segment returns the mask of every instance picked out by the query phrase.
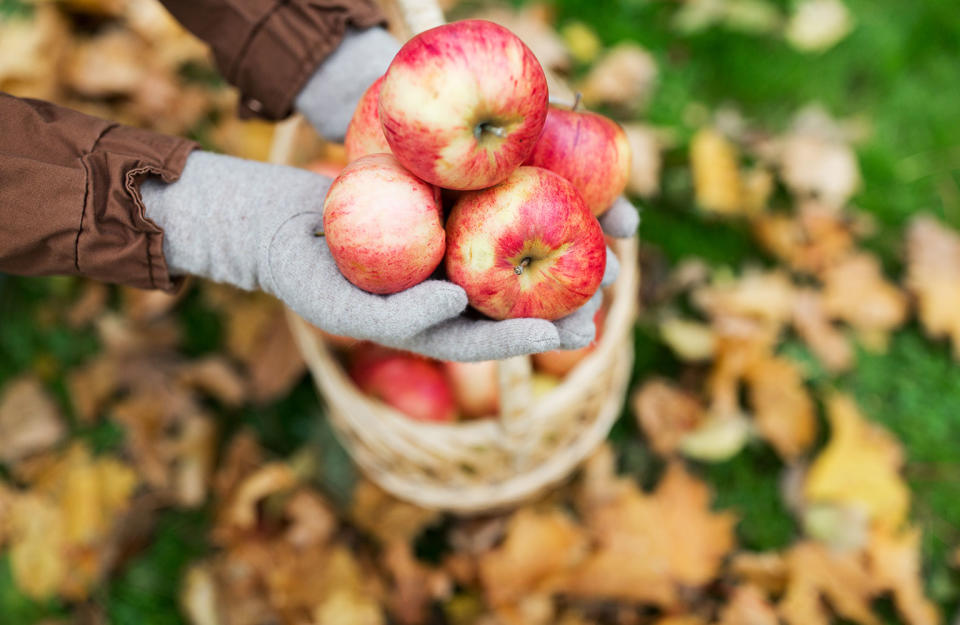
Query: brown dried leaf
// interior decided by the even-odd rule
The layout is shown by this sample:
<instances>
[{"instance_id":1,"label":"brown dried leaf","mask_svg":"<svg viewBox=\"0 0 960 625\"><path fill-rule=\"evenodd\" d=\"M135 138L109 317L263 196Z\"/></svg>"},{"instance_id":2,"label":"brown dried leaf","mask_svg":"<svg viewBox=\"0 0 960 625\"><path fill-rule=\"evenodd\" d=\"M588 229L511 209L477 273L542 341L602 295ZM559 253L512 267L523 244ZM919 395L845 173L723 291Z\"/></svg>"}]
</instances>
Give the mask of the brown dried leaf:
<instances>
[{"instance_id":1,"label":"brown dried leaf","mask_svg":"<svg viewBox=\"0 0 960 625\"><path fill-rule=\"evenodd\" d=\"M220 500L226 500L235 490L245 477L253 473L263 462L263 455L258 442L253 433L245 429L236 434L229 442L221 460L213 481L214 495Z\"/></svg>"},{"instance_id":2,"label":"brown dried leaf","mask_svg":"<svg viewBox=\"0 0 960 625\"><path fill-rule=\"evenodd\" d=\"M404 542L391 542L386 548L383 558L383 562L392 579L392 586L388 589L387 604L390 613L400 623L413 625L427 621L431 602L449 597L452 590L450 580L445 572L427 566L417 561L413 554L411 544Z\"/></svg>"},{"instance_id":3,"label":"brown dried leaf","mask_svg":"<svg viewBox=\"0 0 960 625\"><path fill-rule=\"evenodd\" d=\"M181 608L192 625L221 625L221 621L218 606L218 591L215 579L210 564L195 564L189 568L184 576L180 597Z\"/></svg>"},{"instance_id":4,"label":"brown dried leaf","mask_svg":"<svg viewBox=\"0 0 960 625\"><path fill-rule=\"evenodd\" d=\"M65 428L58 408L37 379L29 375L9 381L0 393L0 462L11 464L33 454L47 450L60 441L65 433Z\"/></svg>"},{"instance_id":5,"label":"brown dried leaf","mask_svg":"<svg viewBox=\"0 0 960 625\"><path fill-rule=\"evenodd\" d=\"M737 412L711 413L696 429L686 434L681 441L680 448L684 455L689 458L705 462L721 462L729 459L741 451L751 436L752 428L749 419L741 413Z\"/></svg>"},{"instance_id":6,"label":"brown dried leaf","mask_svg":"<svg viewBox=\"0 0 960 625\"><path fill-rule=\"evenodd\" d=\"M717 283L695 290L693 294L693 302L712 318L727 317L739 317L755 320L779 328L791 318L795 293L795 288L785 272L778 270L766 271L747 271L739 279Z\"/></svg>"},{"instance_id":7,"label":"brown dried leaf","mask_svg":"<svg viewBox=\"0 0 960 625\"><path fill-rule=\"evenodd\" d=\"M76 415L81 422L90 423L97 417L108 401L118 389L120 381L118 377L118 362L110 356L100 356L90 361L81 367L70 372L67 377L67 384L70 396Z\"/></svg>"},{"instance_id":8,"label":"brown dried leaf","mask_svg":"<svg viewBox=\"0 0 960 625\"><path fill-rule=\"evenodd\" d=\"M893 592L894 601L898 611L908 625L935 625L941 621L937 606L924 595L924 584L921 575L921 553L920 549L921 531L915 527L895 533L885 530L878 530L872 535L867 548L868 557L870 562L870 571L877 586Z\"/></svg>"},{"instance_id":9,"label":"brown dried leaf","mask_svg":"<svg viewBox=\"0 0 960 625\"><path fill-rule=\"evenodd\" d=\"M815 197L828 206L840 208L844 206L860 186L860 173L855 153L849 145L809 133L794 132L783 139L780 148L781 175L788 188L798 197Z\"/></svg>"},{"instance_id":10,"label":"brown dried leaf","mask_svg":"<svg viewBox=\"0 0 960 625\"><path fill-rule=\"evenodd\" d=\"M295 486L296 478L292 470L285 463L271 462L264 465L248 476L239 484L224 507L218 520L218 526L214 531L216 535L225 536L234 532L254 529L258 521L258 503L270 495L289 490Z\"/></svg>"},{"instance_id":11,"label":"brown dried leaf","mask_svg":"<svg viewBox=\"0 0 960 625\"><path fill-rule=\"evenodd\" d=\"M817 431L817 424L813 402L807 391L799 368L791 361L778 357L770 357L752 364L746 371L746 380L749 386L749 396L757 428L761 436L771 444L785 461L792 462L807 452L814 441Z\"/></svg>"},{"instance_id":12,"label":"brown dried leaf","mask_svg":"<svg viewBox=\"0 0 960 625\"><path fill-rule=\"evenodd\" d=\"M96 324L97 331L107 353L117 357L148 353L159 353L173 349L179 341L180 335L180 327L171 319L162 319L150 324L139 325L115 313L108 313L97 319Z\"/></svg>"},{"instance_id":13,"label":"brown dried leaf","mask_svg":"<svg viewBox=\"0 0 960 625\"><path fill-rule=\"evenodd\" d=\"M217 399L227 406L235 407L243 403L246 393L246 389L242 377L224 357L217 355L183 365L178 374L178 381L190 387L198 389Z\"/></svg>"},{"instance_id":14,"label":"brown dried leaf","mask_svg":"<svg viewBox=\"0 0 960 625\"><path fill-rule=\"evenodd\" d=\"M905 295L894 285L884 279L878 258L868 253L860 252L846 257L842 261L825 269L822 275L824 286L822 297L824 309L829 316L842 320L859 330L888 332L904 323L907 315L907 303Z\"/></svg>"},{"instance_id":15,"label":"brown dried leaf","mask_svg":"<svg viewBox=\"0 0 960 625\"><path fill-rule=\"evenodd\" d=\"M180 434L174 445L174 459L173 494L178 504L185 507L199 506L206 500L214 464L216 447L216 428L213 418L199 414L191 414L183 419L180 429Z\"/></svg>"},{"instance_id":16,"label":"brown dried leaf","mask_svg":"<svg viewBox=\"0 0 960 625\"><path fill-rule=\"evenodd\" d=\"M566 514L554 509L540 512L530 508L521 508L510 519L505 540L502 545L482 556L479 561L480 578L489 604L496 606L514 603L525 596L535 593L549 593L561 585L565 576L583 556L586 545L583 533Z\"/></svg>"},{"instance_id":17,"label":"brown dried leaf","mask_svg":"<svg viewBox=\"0 0 960 625\"><path fill-rule=\"evenodd\" d=\"M264 403L285 396L302 377L306 371L306 364L297 346L282 310L278 308L275 315L266 329L257 348L246 363L248 368L250 387L250 397L255 401Z\"/></svg>"},{"instance_id":18,"label":"brown dried leaf","mask_svg":"<svg viewBox=\"0 0 960 625\"><path fill-rule=\"evenodd\" d=\"M856 223L834 209L821 203L808 201L800 204L795 215L768 213L758 215L751 220L754 236L765 249L786 263L797 272L818 275L827 268L837 263L854 250Z\"/></svg>"},{"instance_id":19,"label":"brown dried leaf","mask_svg":"<svg viewBox=\"0 0 960 625\"><path fill-rule=\"evenodd\" d=\"M662 456L669 456L675 453L684 436L695 429L705 419L705 409L696 397L676 387L664 380L655 379L647 382L634 394L631 403L639 424L654 451Z\"/></svg>"},{"instance_id":20,"label":"brown dried leaf","mask_svg":"<svg viewBox=\"0 0 960 625\"><path fill-rule=\"evenodd\" d=\"M838 372L846 370L852 366L854 357L852 347L842 332L832 325L824 309L820 293L812 289L799 289L794 302L793 325L799 335L818 358L825 368L832 372Z\"/></svg>"},{"instance_id":21,"label":"brown dried leaf","mask_svg":"<svg viewBox=\"0 0 960 625\"><path fill-rule=\"evenodd\" d=\"M735 587L729 602L721 611L719 625L778 625L779 621L773 606L769 603L761 590L755 586L749 585Z\"/></svg>"},{"instance_id":22,"label":"brown dried leaf","mask_svg":"<svg viewBox=\"0 0 960 625\"><path fill-rule=\"evenodd\" d=\"M310 490L298 490L285 505L285 513L291 522L284 535L287 541L297 547L303 548L314 545L327 543L332 537L338 526L338 520L334 512L321 496Z\"/></svg>"},{"instance_id":23,"label":"brown dried leaf","mask_svg":"<svg viewBox=\"0 0 960 625\"><path fill-rule=\"evenodd\" d=\"M634 109L644 106L651 95L658 73L656 62L651 54L644 48L634 43L623 42L610 49L591 69L582 82L580 87L585 103L589 106L604 104L619 106L626 109Z\"/></svg>"},{"instance_id":24,"label":"brown dried leaf","mask_svg":"<svg viewBox=\"0 0 960 625\"><path fill-rule=\"evenodd\" d=\"M240 120L233 116L228 116L214 128L210 135L211 142L222 151L228 154L253 160L264 161L268 160L275 127L272 123L260 120Z\"/></svg>"},{"instance_id":25,"label":"brown dried leaf","mask_svg":"<svg viewBox=\"0 0 960 625\"><path fill-rule=\"evenodd\" d=\"M804 494L809 502L837 503L863 506L872 520L878 527L898 528L908 513L910 493L899 471L904 459L899 442L883 428L864 419L852 397L837 394L827 400L827 414L831 427L831 440L810 466L804 486Z\"/></svg>"},{"instance_id":26,"label":"brown dried leaf","mask_svg":"<svg viewBox=\"0 0 960 625\"><path fill-rule=\"evenodd\" d=\"M820 598L826 598L837 613L862 625L878 625L879 621L872 613L870 604L876 593L874 585L857 552L833 553L824 546L813 542L801 542L792 547L787 555L790 577L786 591L778 605L781 617L790 625L829 625L831 620Z\"/></svg>"},{"instance_id":27,"label":"brown dried leaf","mask_svg":"<svg viewBox=\"0 0 960 625\"><path fill-rule=\"evenodd\" d=\"M60 12L53 5L44 4L35 7L32 19L6 18L0 21L0 90L22 97L30 97L53 100L58 94L57 68L61 62L66 45L70 38L67 31L68 27Z\"/></svg>"},{"instance_id":28,"label":"brown dried leaf","mask_svg":"<svg viewBox=\"0 0 960 625\"><path fill-rule=\"evenodd\" d=\"M682 586L703 586L717 575L722 560L733 546L734 517L729 513L713 514L709 506L710 495L706 485L688 474L680 463L675 462L670 465L656 490L648 496L634 487L613 502L598 506L586 513L585 521L595 547L573 574L566 587L571 594L582 597L627 599L669 607L678 603L678 589Z\"/></svg>"},{"instance_id":29,"label":"brown dried leaf","mask_svg":"<svg viewBox=\"0 0 960 625\"><path fill-rule=\"evenodd\" d=\"M699 130L692 139L690 149L690 158L697 205L707 211L728 215L743 214L743 185L740 175L738 151L731 141L714 129L705 127Z\"/></svg>"},{"instance_id":30,"label":"brown dried leaf","mask_svg":"<svg viewBox=\"0 0 960 625\"><path fill-rule=\"evenodd\" d=\"M437 511L422 508L395 498L368 480L364 479L358 482L353 494L350 513L350 517L362 528L375 536L385 544L393 542L410 542L426 527L436 521L440 515Z\"/></svg>"},{"instance_id":31,"label":"brown dried leaf","mask_svg":"<svg viewBox=\"0 0 960 625\"><path fill-rule=\"evenodd\" d=\"M668 317L660 322L659 331L662 339L678 357L685 361L695 361L708 360L714 355L716 348L716 339L713 329L707 324L677 317Z\"/></svg>"},{"instance_id":32,"label":"brown dried leaf","mask_svg":"<svg viewBox=\"0 0 960 625\"><path fill-rule=\"evenodd\" d=\"M186 290L182 289L177 293L173 294L158 290L148 290L129 287L121 287L122 309L125 317L136 322L144 322L156 320L170 312L182 298Z\"/></svg>"},{"instance_id":33,"label":"brown dried leaf","mask_svg":"<svg viewBox=\"0 0 960 625\"><path fill-rule=\"evenodd\" d=\"M911 221L907 234L907 267L906 286L916 298L919 318L928 335L935 338L947 337L951 340L955 358L960 358L960 317L957 313L960 308L960 236L931 217L917 217Z\"/></svg>"},{"instance_id":34,"label":"brown dried leaf","mask_svg":"<svg viewBox=\"0 0 960 625\"><path fill-rule=\"evenodd\" d=\"M66 86L85 96L92 97L105 97L131 94L146 78L149 70L142 60L149 57L148 47L144 41L130 31L119 28L114 28L94 37L74 40L65 62L62 66L62 80Z\"/></svg>"}]
</instances>

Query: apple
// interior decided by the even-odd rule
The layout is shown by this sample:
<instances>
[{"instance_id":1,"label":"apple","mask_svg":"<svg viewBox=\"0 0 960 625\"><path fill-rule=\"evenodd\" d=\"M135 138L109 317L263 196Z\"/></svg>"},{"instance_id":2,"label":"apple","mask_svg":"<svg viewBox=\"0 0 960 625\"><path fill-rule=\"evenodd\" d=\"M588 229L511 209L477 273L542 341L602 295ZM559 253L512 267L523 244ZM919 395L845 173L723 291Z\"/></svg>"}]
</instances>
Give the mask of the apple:
<instances>
[{"instance_id":1,"label":"apple","mask_svg":"<svg viewBox=\"0 0 960 625\"><path fill-rule=\"evenodd\" d=\"M449 279L464 288L472 307L495 319L537 317L552 320L563 317L583 305L597 291L605 269L606 247L601 227L574 187L559 175L537 167L519 167L504 182L488 189L463 193L453 208L447 222L446 268Z\"/></svg>"},{"instance_id":2,"label":"apple","mask_svg":"<svg viewBox=\"0 0 960 625\"><path fill-rule=\"evenodd\" d=\"M457 409L450 386L439 364L411 354L384 351L378 354L358 358L350 368L350 375L361 391L378 399L414 420L445 423L455 421Z\"/></svg>"},{"instance_id":3,"label":"apple","mask_svg":"<svg viewBox=\"0 0 960 625\"><path fill-rule=\"evenodd\" d=\"M445 237L439 190L410 173L390 154L376 154L363 157L348 165L332 183L324 203L323 226L327 244L340 271L351 283L369 292L380 294L396 293L425 280L436 268L444 257Z\"/></svg>"},{"instance_id":4,"label":"apple","mask_svg":"<svg viewBox=\"0 0 960 625\"><path fill-rule=\"evenodd\" d=\"M543 131L525 164L548 169L562 176L573 184L581 194L592 213L598 216L606 211L623 192L628 182L630 163L630 152L626 134L619 124L604 116L590 112L576 110L576 103L573 109L551 105L548 111Z\"/></svg>"},{"instance_id":5,"label":"apple","mask_svg":"<svg viewBox=\"0 0 960 625\"><path fill-rule=\"evenodd\" d=\"M390 153L391 151L383 132L378 113L378 103L383 77L379 77L365 92L360 100L346 131L345 140L345 145L347 160L351 162L363 156L379 153Z\"/></svg>"},{"instance_id":6,"label":"apple","mask_svg":"<svg viewBox=\"0 0 960 625\"><path fill-rule=\"evenodd\" d=\"M499 395L498 372L496 361L483 361L479 362L444 362L443 364L455 398L462 415L468 418L477 418L497 415L499 411Z\"/></svg>"},{"instance_id":7,"label":"apple","mask_svg":"<svg viewBox=\"0 0 960 625\"><path fill-rule=\"evenodd\" d=\"M589 345L582 348L570 350L553 350L532 355L533 365L538 371L560 377L567 375L579 362L594 350L596 345L602 337L602 332L605 315L604 309L600 307L594 317L594 321L596 328L595 340Z\"/></svg>"},{"instance_id":8,"label":"apple","mask_svg":"<svg viewBox=\"0 0 960 625\"><path fill-rule=\"evenodd\" d=\"M523 42L506 28L485 20L464 20L430 29L409 40L394 58L385 75L379 97L379 114L384 134L393 154L417 176L440 187L458 190L481 189L501 182L528 157L542 129L547 112L548 90L544 72L536 58Z\"/></svg>"}]
</instances>

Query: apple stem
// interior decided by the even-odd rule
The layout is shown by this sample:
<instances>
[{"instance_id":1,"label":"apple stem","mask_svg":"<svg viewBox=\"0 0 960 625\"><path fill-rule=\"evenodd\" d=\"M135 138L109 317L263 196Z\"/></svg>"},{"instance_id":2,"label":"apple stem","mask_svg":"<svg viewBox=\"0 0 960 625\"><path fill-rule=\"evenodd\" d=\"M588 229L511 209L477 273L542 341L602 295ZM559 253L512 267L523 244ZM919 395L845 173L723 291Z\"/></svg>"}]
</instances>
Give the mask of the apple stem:
<instances>
[{"instance_id":1,"label":"apple stem","mask_svg":"<svg viewBox=\"0 0 960 625\"><path fill-rule=\"evenodd\" d=\"M523 269L527 267L532 261L531 257L524 257L521 261L514 269L514 273L517 275L521 275L523 273Z\"/></svg>"},{"instance_id":2,"label":"apple stem","mask_svg":"<svg viewBox=\"0 0 960 625\"><path fill-rule=\"evenodd\" d=\"M573 104L570 110L575 112L578 108L581 102L582 96L581 92L577 91L575 94L575 99Z\"/></svg>"},{"instance_id":3,"label":"apple stem","mask_svg":"<svg viewBox=\"0 0 960 625\"><path fill-rule=\"evenodd\" d=\"M324 237L325 235L326 234L322 231L316 231L312 234L316 237Z\"/></svg>"}]
</instances>

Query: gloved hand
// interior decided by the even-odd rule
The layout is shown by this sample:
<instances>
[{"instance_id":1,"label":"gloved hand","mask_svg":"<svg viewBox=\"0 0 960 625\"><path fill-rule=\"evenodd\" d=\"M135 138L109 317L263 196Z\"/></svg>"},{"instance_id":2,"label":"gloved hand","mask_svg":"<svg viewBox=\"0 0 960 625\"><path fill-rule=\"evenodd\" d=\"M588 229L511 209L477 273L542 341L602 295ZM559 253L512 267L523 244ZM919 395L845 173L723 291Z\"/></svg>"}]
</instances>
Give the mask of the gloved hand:
<instances>
[{"instance_id":1,"label":"gloved hand","mask_svg":"<svg viewBox=\"0 0 960 625\"><path fill-rule=\"evenodd\" d=\"M594 337L593 315L602 300L599 292L582 308L556 323L540 319L480 320L462 314L468 305L466 295L458 285L442 280L428 280L405 291L386 296L367 293L348 282L338 270L324 239L315 235L322 226L322 206L331 179L303 170L197 151L190 155L180 179L170 185L155 179L144 180L140 188L147 217L164 230L164 254L172 273L197 275L249 290L259 289L275 295L306 320L329 332L359 338L445 360L489 360L556 349L576 349L589 343ZM615 260L609 261L606 282L612 281L618 266Z\"/></svg>"}]
</instances>

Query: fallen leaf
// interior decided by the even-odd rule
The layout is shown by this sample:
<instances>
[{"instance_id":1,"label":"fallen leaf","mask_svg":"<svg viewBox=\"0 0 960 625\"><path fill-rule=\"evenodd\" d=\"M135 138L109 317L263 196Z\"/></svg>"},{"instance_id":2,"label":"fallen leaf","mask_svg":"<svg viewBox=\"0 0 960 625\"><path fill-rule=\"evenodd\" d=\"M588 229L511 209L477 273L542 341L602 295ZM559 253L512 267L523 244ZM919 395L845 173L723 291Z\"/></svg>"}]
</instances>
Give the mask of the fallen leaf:
<instances>
[{"instance_id":1,"label":"fallen leaf","mask_svg":"<svg viewBox=\"0 0 960 625\"><path fill-rule=\"evenodd\" d=\"M696 202L705 211L726 215L735 215L743 213L743 185L740 174L738 151L731 141L714 129L706 127L699 130L691 140L690 157Z\"/></svg>"},{"instance_id":2,"label":"fallen leaf","mask_svg":"<svg viewBox=\"0 0 960 625\"><path fill-rule=\"evenodd\" d=\"M834 46L853 29L853 21L850 12L840 0L802 0L797 5L786 26L785 38L795 48L804 52L822 52Z\"/></svg>"},{"instance_id":3,"label":"fallen leaf","mask_svg":"<svg viewBox=\"0 0 960 625\"><path fill-rule=\"evenodd\" d=\"M750 585L734 587L732 596L727 604L721 611L719 625L778 625L779 621L774 607L769 603L763 593L758 587Z\"/></svg>"},{"instance_id":4,"label":"fallen leaf","mask_svg":"<svg viewBox=\"0 0 960 625\"><path fill-rule=\"evenodd\" d=\"M57 69L61 64L66 47L70 39L66 22L54 5L40 4L34 8L32 18L6 17L0 22L0 90L21 97L30 97L48 100L55 99L59 95L60 87L57 77Z\"/></svg>"},{"instance_id":5,"label":"fallen leaf","mask_svg":"<svg viewBox=\"0 0 960 625\"><path fill-rule=\"evenodd\" d=\"M877 594L870 574L865 568L858 552L834 553L823 545L812 542L802 542L793 546L787 553L789 580L786 590L778 605L778 611L788 625L829 625L832 621L822 601L824 597L838 614L861 625L880 625L871 610L871 601Z\"/></svg>"},{"instance_id":6,"label":"fallen leaf","mask_svg":"<svg viewBox=\"0 0 960 625\"><path fill-rule=\"evenodd\" d=\"M59 409L37 379L27 376L8 381L0 394L0 462L11 464L31 455L51 448L61 440L66 432Z\"/></svg>"},{"instance_id":7,"label":"fallen leaf","mask_svg":"<svg viewBox=\"0 0 960 625\"><path fill-rule=\"evenodd\" d=\"M626 42L616 45L605 53L590 70L579 86L586 106L593 106L604 104L619 106L626 109L634 109L642 107L650 97L658 72L656 62L651 54L644 48L634 43Z\"/></svg>"},{"instance_id":8,"label":"fallen leaf","mask_svg":"<svg viewBox=\"0 0 960 625\"><path fill-rule=\"evenodd\" d=\"M833 318L841 320L860 330L888 332L903 324L907 315L907 303L905 295L894 285L884 279L879 261L875 256L865 252L860 252L848 256L841 261L825 269L822 275L824 286L822 294L822 301L825 312Z\"/></svg>"},{"instance_id":9,"label":"fallen leaf","mask_svg":"<svg viewBox=\"0 0 960 625\"><path fill-rule=\"evenodd\" d=\"M200 390L217 399L227 406L234 407L239 405L243 402L246 395L246 388L242 377L226 359L221 356L211 356L185 365L179 370L178 381L186 385Z\"/></svg>"},{"instance_id":10,"label":"fallen leaf","mask_svg":"<svg viewBox=\"0 0 960 625\"><path fill-rule=\"evenodd\" d=\"M529 508L521 508L509 520L504 541L500 546L482 555L478 563L479 577L489 605L500 606L513 603L530 594L549 593L557 589L562 584L564 577L583 556L586 545L582 530L565 514L558 510L546 510L542 512Z\"/></svg>"},{"instance_id":11,"label":"fallen leaf","mask_svg":"<svg viewBox=\"0 0 960 625\"><path fill-rule=\"evenodd\" d=\"M832 550L840 552L861 549L866 545L869 537L870 518L867 512L862 506L845 504L821 504L803 505L801 509L803 531L808 536L829 546Z\"/></svg>"},{"instance_id":12,"label":"fallen leaf","mask_svg":"<svg viewBox=\"0 0 960 625\"><path fill-rule=\"evenodd\" d=\"M919 319L927 334L934 338L948 337L952 343L954 356L960 360L960 315L956 314L960 306L960 236L931 217L922 216L912 219L907 231L907 266L906 285L916 299Z\"/></svg>"},{"instance_id":13,"label":"fallen leaf","mask_svg":"<svg viewBox=\"0 0 960 625\"><path fill-rule=\"evenodd\" d=\"M798 197L812 197L831 207L842 208L858 189L861 181L859 168L855 153L849 145L838 141L831 141L819 136L802 133L792 133L782 140L780 158L781 176L788 189Z\"/></svg>"},{"instance_id":14,"label":"fallen leaf","mask_svg":"<svg viewBox=\"0 0 960 625\"><path fill-rule=\"evenodd\" d=\"M90 97L105 97L131 94L145 80L149 70L143 61L148 55L148 47L144 41L130 31L118 27L107 30L93 37L76 40L71 47L62 66L64 84L82 95Z\"/></svg>"},{"instance_id":15,"label":"fallen leaf","mask_svg":"<svg viewBox=\"0 0 960 625\"><path fill-rule=\"evenodd\" d=\"M271 462L264 465L245 478L238 485L225 505L214 533L224 534L228 532L253 530L258 521L258 503L270 495L289 490L295 486L297 480L290 468L285 463ZM224 537L221 542L229 542Z\"/></svg>"},{"instance_id":16,"label":"fallen leaf","mask_svg":"<svg viewBox=\"0 0 960 625\"><path fill-rule=\"evenodd\" d=\"M824 309L821 294L817 291L808 288L798 290L794 303L793 320L794 327L800 337L810 348L827 370L837 372L848 370L853 364L854 358L852 347L843 333L832 324Z\"/></svg>"},{"instance_id":17,"label":"fallen leaf","mask_svg":"<svg viewBox=\"0 0 960 625\"><path fill-rule=\"evenodd\" d=\"M783 554L774 552L753 553L749 552L742 552L734 555L730 565L730 570L733 575L749 584L762 589L769 595L781 593L786 586L788 575L787 563Z\"/></svg>"},{"instance_id":18,"label":"fallen leaf","mask_svg":"<svg viewBox=\"0 0 960 625\"><path fill-rule=\"evenodd\" d=\"M869 568L875 583L881 588L892 591L895 604L898 611L908 625L935 625L941 622L937 606L924 595L924 583L921 576L921 531L916 528L909 528L896 533L881 529L874 532L868 544L867 551L870 564Z\"/></svg>"},{"instance_id":19,"label":"fallen leaf","mask_svg":"<svg viewBox=\"0 0 960 625\"><path fill-rule=\"evenodd\" d=\"M749 399L759 434L768 441L786 462L795 461L809 450L816 437L817 425L813 402L804 384L800 369L792 362L782 357L769 357L753 363L747 368L745 378L749 388Z\"/></svg>"},{"instance_id":20,"label":"fallen leaf","mask_svg":"<svg viewBox=\"0 0 960 625\"><path fill-rule=\"evenodd\" d=\"M375 536L385 544L396 541L403 542L410 542L425 528L438 520L440 515L437 511L425 509L395 498L368 480L364 479L359 481L353 493L351 505L350 516L358 525Z\"/></svg>"},{"instance_id":21,"label":"fallen leaf","mask_svg":"<svg viewBox=\"0 0 960 625\"><path fill-rule=\"evenodd\" d=\"M180 599L181 608L192 625L221 625L221 621L218 607L218 592L215 580L210 566L205 564L197 564L190 567L184 575Z\"/></svg>"},{"instance_id":22,"label":"fallen leaf","mask_svg":"<svg viewBox=\"0 0 960 625\"><path fill-rule=\"evenodd\" d=\"M742 413L723 413L710 415L693 430L685 435L680 441L680 449L686 457L705 462L721 462L729 459L741 451L746 444L752 431L750 422Z\"/></svg>"},{"instance_id":23,"label":"fallen leaf","mask_svg":"<svg viewBox=\"0 0 960 625\"><path fill-rule=\"evenodd\" d=\"M81 422L90 423L98 417L108 401L118 389L120 385L119 373L117 360L107 355L94 358L81 367L70 371L67 377L67 385L76 416Z\"/></svg>"},{"instance_id":24,"label":"fallen leaf","mask_svg":"<svg viewBox=\"0 0 960 625\"><path fill-rule=\"evenodd\" d=\"M285 513L291 523L285 533L285 539L293 545L301 548L313 545L327 543L332 537L338 526L338 520L335 513L327 502L316 493L310 490L299 490L286 502Z\"/></svg>"},{"instance_id":25,"label":"fallen leaf","mask_svg":"<svg viewBox=\"0 0 960 625\"><path fill-rule=\"evenodd\" d=\"M791 319L795 292L795 288L786 273L780 270L762 271L749 270L736 280L717 281L709 286L699 288L693 292L693 303L712 318L729 317L739 317L758 320L777 329Z\"/></svg>"},{"instance_id":26,"label":"fallen leaf","mask_svg":"<svg viewBox=\"0 0 960 625\"><path fill-rule=\"evenodd\" d=\"M387 603L390 614L400 623L413 625L427 621L430 605L434 601L442 600L448 597L452 591L451 583L445 572L427 566L417 561L412 552L410 543L396 541L386 546L382 561L392 580L392 584L388 590Z\"/></svg>"},{"instance_id":27,"label":"fallen leaf","mask_svg":"<svg viewBox=\"0 0 960 625\"><path fill-rule=\"evenodd\" d=\"M204 414L194 413L184 417L180 425L180 432L174 444L173 459L173 495L178 504L185 507L192 507L201 505L206 501L216 453L216 428L213 418Z\"/></svg>"},{"instance_id":28,"label":"fallen leaf","mask_svg":"<svg viewBox=\"0 0 960 625\"><path fill-rule=\"evenodd\" d=\"M663 457L675 453L685 436L696 429L706 417L704 408L695 396L681 390L665 380L654 379L646 382L632 397L631 405L641 428L654 451Z\"/></svg>"},{"instance_id":29,"label":"fallen leaf","mask_svg":"<svg viewBox=\"0 0 960 625\"><path fill-rule=\"evenodd\" d=\"M705 323L677 317L669 317L659 323L659 331L662 339L678 357L685 361L695 361L708 360L714 355L716 348L716 339L713 329Z\"/></svg>"},{"instance_id":30,"label":"fallen leaf","mask_svg":"<svg viewBox=\"0 0 960 625\"><path fill-rule=\"evenodd\" d=\"M592 28L580 21L572 21L565 24L559 31L564 43L572 56L581 64L588 64L594 61L602 51L603 44Z\"/></svg>"},{"instance_id":31,"label":"fallen leaf","mask_svg":"<svg viewBox=\"0 0 960 625\"><path fill-rule=\"evenodd\" d=\"M594 546L581 565L577 566L566 585L566 591L577 597L629 600L669 607L677 604L679 587L701 587L717 575L723 559L734 545L733 530L735 519L730 513L712 513L709 508L710 495L706 485L688 474L679 462L670 464L654 493L646 494L634 487L613 501L586 511L584 521Z\"/></svg>"},{"instance_id":32,"label":"fallen leaf","mask_svg":"<svg viewBox=\"0 0 960 625\"><path fill-rule=\"evenodd\" d=\"M249 375L249 390L251 399L256 402L265 403L285 396L302 377L306 371L306 364L297 346L282 310L277 309L275 316L265 330L257 349L246 362Z\"/></svg>"},{"instance_id":33,"label":"fallen leaf","mask_svg":"<svg viewBox=\"0 0 960 625\"><path fill-rule=\"evenodd\" d=\"M511 10L503 8L496 8L483 11L473 15L473 19L484 19L503 26L515 34L527 45L544 68L554 70L567 70L571 64L571 57L567 45L557 32L548 18L535 6L529 6L520 10Z\"/></svg>"},{"instance_id":34,"label":"fallen leaf","mask_svg":"<svg viewBox=\"0 0 960 625\"><path fill-rule=\"evenodd\" d=\"M69 565L63 553L65 541L62 516L54 501L35 493L27 493L13 498L7 521L10 547L9 552L11 572L18 588L27 596L37 599L48 598L58 591L67 573Z\"/></svg>"},{"instance_id":35,"label":"fallen leaf","mask_svg":"<svg viewBox=\"0 0 960 625\"><path fill-rule=\"evenodd\" d=\"M905 520L909 506L909 491L899 472L903 459L901 448L896 439L883 428L864 419L852 398L837 393L827 400L827 415L832 430L828 444L811 464L804 486L804 494L809 502L852 504L863 506L876 526L896 529Z\"/></svg>"},{"instance_id":36,"label":"fallen leaf","mask_svg":"<svg viewBox=\"0 0 960 625\"><path fill-rule=\"evenodd\" d=\"M73 328L78 328L86 326L105 311L110 291L106 284L91 280L84 280L80 295L66 312L65 318L68 325Z\"/></svg>"},{"instance_id":37,"label":"fallen leaf","mask_svg":"<svg viewBox=\"0 0 960 625\"><path fill-rule=\"evenodd\" d=\"M822 271L840 261L855 249L856 223L840 212L819 202L805 201L798 205L795 214L767 213L754 216L751 223L755 238L769 252L789 265L791 269L800 273L820 275Z\"/></svg>"}]
</instances>

